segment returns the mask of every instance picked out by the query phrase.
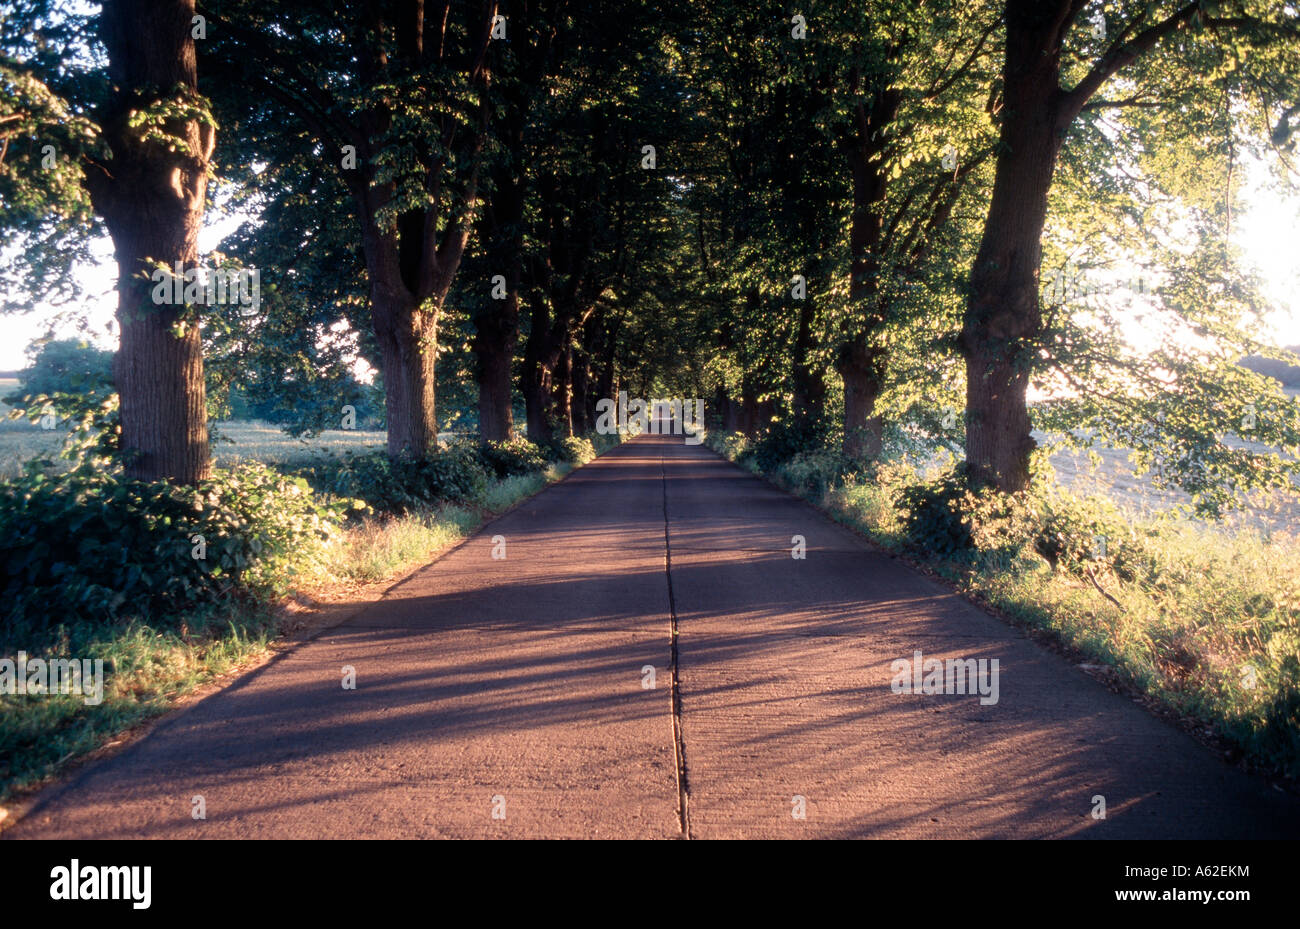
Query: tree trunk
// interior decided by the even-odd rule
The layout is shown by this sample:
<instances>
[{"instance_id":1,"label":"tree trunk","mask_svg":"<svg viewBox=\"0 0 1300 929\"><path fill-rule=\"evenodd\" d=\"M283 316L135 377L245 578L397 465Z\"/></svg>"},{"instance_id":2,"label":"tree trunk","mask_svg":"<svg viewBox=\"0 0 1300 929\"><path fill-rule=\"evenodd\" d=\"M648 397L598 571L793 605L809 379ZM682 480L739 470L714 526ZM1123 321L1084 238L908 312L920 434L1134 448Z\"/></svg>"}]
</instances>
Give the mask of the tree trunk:
<instances>
[{"instance_id":1,"label":"tree trunk","mask_svg":"<svg viewBox=\"0 0 1300 929\"><path fill-rule=\"evenodd\" d=\"M504 441L510 438L513 425L512 394L512 365L517 337L518 309L518 292L516 287L509 290L503 306L475 317L476 331L472 346L477 359L476 374L479 391L478 403L481 441Z\"/></svg>"},{"instance_id":2,"label":"tree trunk","mask_svg":"<svg viewBox=\"0 0 1300 929\"><path fill-rule=\"evenodd\" d=\"M390 456L420 458L427 456L437 445L435 378L436 313L420 310L405 293L392 293L373 287L371 297L372 314L384 382L387 425L387 451Z\"/></svg>"},{"instance_id":3,"label":"tree trunk","mask_svg":"<svg viewBox=\"0 0 1300 929\"><path fill-rule=\"evenodd\" d=\"M869 108L860 99L856 107L858 138L848 153L853 182L853 206L850 230L850 280L849 297L857 330L835 360L845 386L843 454L852 459L869 460L879 456L883 443L883 418L874 414L875 406L885 381L886 349L876 342L886 319L882 307L877 305L884 220L882 210L888 182L880 156L886 145L886 129L894 122L902 99L898 91L886 88L875 88Z\"/></svg>"},{"instance_id":4,"label":"tree trunk","mask_svg":"<svg viewBox=\"0 0 1300 929\"><path fill-rule=\"evenodd\" d=\"M739 431L751 439L758 438L760 413L752 374L745 373L742 377L740 410L739 415Z\"/></svg>"},{"instance_id":5,"label":"tree trunk","mask_svg":"<svg viewBox=\"0 0 1300 929\"><path fill-rule=\"evenodd\" d=\"M180 305L154 305L149 277L160 263L172 273L178 261L184 270L196 266L197 242L204 209L208 165L216 137L213 128L196 120L169 120L164 129L184 141L189 154L170 149L161 142L141 140L141 129L127 126L130 112L147 107L179 86L192 103L198 101L195 50L191 30L194 0L105 0L101 17L101 35L108 51L113 89L100 121L112 156L106 164L90 163L85 169L85 183L97 211L103 216L114 243L119 272L117 317L121 341L114 362L114 378L120 401L122 440L128 478L195 484L211 475L202 352L197 311Z\"/></svg>"},{"instance_id":6,"label":"tree trunk","mask_svg":"<svg viewBox=\"0 0 1300 929\"><path fill-rule=\"evenodd\" d=\"M1030 455L1035 447L1026 398L1033 348L1042 326L1038 284L1042 237L1052 179L1062 137L1073 116L1061 104L1059 81L1060 44L1051 38L1059 26L1054 11L1026 3L1010 4L1004 77L1005 111L991 204L971 278L971 287L960 342L967 374L967 465L972 482L1012 493L1028 486Z\"/></svg>"},{"instance_id":7,"label":"tree trunk","mask_svg":"<svg viewBox=\"0 0 1300 929\"><path fill-rule=\"evenodd\" d=\"M794 361L792 369L792 407L795 421L801 423L815 423L820 421L824 413L826 386L822 370L814 365L810 357L813 347L813 327L815 319L815 303L810 293L800 304L798 325L794 347Z\"/></svg>"},{"instance_id":8,"label":"tree trunk","mask_svg":"<svg viewBox=\"0 0 1300 929\"><path fill-rule=\"evenodd\" d=\"M474 319L476 331L472 346L477 358L476 374L479 391L480 440L485 442L509 440L513 425L512 392L512 364L518 338L519 294L522 277L523 231L525 200L525 182L520 164L524 158L523 131L523 103L513 98L501 130L502 143L513 156L495 170L493 187L485 217L489 241L490 273L505 277L506 295L504 300L489 299Z\"/></svg>"},{"instance_id":9,"label":"tree trunk","mask_svg":"<svg viewBox=\"0 0 1300 929\"><path fill-rule=\"evenodd\" d=\"M862 335L852 341L841 353L837 368L843 379L844 393L844 423L843 452L846 457L855 460L873 460L880 455L883 444L883 417L874 414L875 405L882 388L883 359L878 351L871 346L867 336Z\"/></svg>"},{"instance_id":10,"label":"tree trunk","mask_svg":"<svg viewBox=\"0 0 1300 929\"><path fill-rule=\"evenodd\" d=\"M559 354L552 377L553 391L553 407L558 428L566 438L573 436L572 387L572 347L566 347Z\"/></svg>"},{"instance_id":11,"label":"tree trunk","mask_svg":"<svg viewBox=\"0 0 1300 929\"><path fill-rule=\"evenodd\" d=\"M530 331L525 345L524 362L521 373L521 391L525 399L527 437L532 441L541 444L549 444L555 440L552 418L553 397L550 334L551 324L547 298L535 293L531 302Z\"/></svg>"},{"instance_id":12,"label":"tree trunk","mask_svg":"<svg viewBox=\"0 0 1300 929\"><path fill-rule=\"evenodd\" d=\"M575 351L572 356L570 379L572 387L571 392L571 410L574 435L586 435L594 429L594 402L590 397L590 373L586 352Z\"/></svg>"},{"instance_id":13,"label":"tree trunk","mask_svg":"<svg viewBox=\"0 0 1300 929\"><path fill-rule=\"evenodd\" d=\"M739 405L731 397L726 397L723 409L723 419L725 431L729 433L742 432L742 419L740 413Z\"/></svg>"}]
</instances>

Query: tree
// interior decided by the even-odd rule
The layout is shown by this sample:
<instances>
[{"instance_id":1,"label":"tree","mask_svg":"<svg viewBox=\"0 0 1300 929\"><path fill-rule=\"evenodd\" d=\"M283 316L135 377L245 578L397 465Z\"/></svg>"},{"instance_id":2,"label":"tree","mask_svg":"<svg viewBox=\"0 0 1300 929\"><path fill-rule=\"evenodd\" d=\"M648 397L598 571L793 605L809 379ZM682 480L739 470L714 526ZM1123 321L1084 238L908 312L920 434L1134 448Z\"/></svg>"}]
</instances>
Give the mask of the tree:
<instances>
[{"instance_id":1,"label":"tree","mask_svg":"<svg viewBox=\"0 0 1300 929\"><path fill-rule=\"evenodd\" d=\"M6 24L0 73L6 86L4 124L18 124L17 161L4 166L6 194L16 193L5 223L18 225L37 249L22 259L40 281L55 267L68 287L69 264L56 257L37 267L70 236L84 236L91 206L113 238L118 270L119 347L114 363L128 476L195 483L210 473L199 315L195 303L155 302L150 280L157 268L186 271L196 267L198 234L203 216L216 127L198 90L192 0L106 0L91 30L80 14L45 4L28 4ZM88 204L72 186L72 173L56 168L35 184L30 181L49 155L62 164L79 164ZM92 43L97 39L108 56L106 62Z\"/></svg>"},{"instance_id":2,"label":"tree","mask_svg":"<svg viewBox=\"0 0 1300 929\"><path fill-rule=\"evenodd\" d=\"M1034 447L1026 392L1037 360L1044 328L1039 286L1043 234L1055 172L1062 150L1082 113L1114 108L1159 106L1163 94L1177 96L1185 114L1221 105L1213 78L1217 43L1234 43L1238 58L1252 50L1269 60L1267 81L1245 69L1253 93L1234 95L1233 113L1276 112L1275 134L1284 142L1296 110L1284 102L1295 90L1295 49L1300 30L1296 9L1251 2L1123 3L1109 6L1100 27L1095 19L1083 20L1086 0L1006 0L1006 41L1002 80L1001 125L995 180L981 245L973 265L960 343L967 369L967 464L972 480L1010 493L1027 486ZM1097 96L1108 83L1119 87L1113 100Z\"/></svg>"},{"instance_id":3,"label":"tree","mask_svg":"<svg viewBox=\"0 0 1300 929\"><path fill-rule=\"evenodd\" d=\"M75 339L54 339L41 343L29 366L19 373L21 384L20 395L48 395L60 392L73 393L112 387L113 352L95 348L86 342ZM17 396L9 399L17 401Z\"/></svg>"},{"instance_id":4,"label":"tree","mask_svg":"<svg viewBox=\"0 0 1300 929\"><path fill-rule=\"evenodd\" d=\"M242 92L224 99L227 111L241 124L295 123L307 132L294 156L303 169L322 160L336 172L349 193L364 257L371 321L384 384L389 455L423 457L437 445L436 368L439 317L465 251L479 203L479 188L489 117L483 94L492 81L488 47L509 26L494 2L382 2L350 8L291 1L270 6L239 1L212 3L214 40L209 52ZM262 157L284 155L273 142Z\"/></svg>"}]
</instances>

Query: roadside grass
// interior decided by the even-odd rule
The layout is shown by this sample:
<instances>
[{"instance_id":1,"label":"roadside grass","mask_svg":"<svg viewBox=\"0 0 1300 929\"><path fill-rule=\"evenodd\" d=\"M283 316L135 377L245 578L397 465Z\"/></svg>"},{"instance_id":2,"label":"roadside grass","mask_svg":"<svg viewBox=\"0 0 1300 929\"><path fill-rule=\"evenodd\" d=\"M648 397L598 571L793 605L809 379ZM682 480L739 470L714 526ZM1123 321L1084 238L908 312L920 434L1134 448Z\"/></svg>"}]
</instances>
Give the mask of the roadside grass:
<instances>
[{"instance_id":1,"label":"roadside grass","mask_svg":"<svg viewBox=\"0 0 1300 929\"><path fill-rule=\"evenodd\" d=\"M490 518L565 476L573 467L563 464L552 464L543 472L509 476L492 482L474 507L446 504L432 512L399 517L366 518L348 531L330 563L326 582L339 578L368 582L383 579L425 561L434 553L460 542Z\"/></svg>"},{"instance_id":2,"label":"roadside grass","mask_svg":"<svg viewBox=\"0 0 1300 929\"><path fill-rule=\"evenodd\" d=\"M0 696L0 802L17 791L38 784L71 760L94 749L135 726L166 711L177 700L207 682L264 657L277 627L272 605L245 601L216 605L207 615L178 630L157 629L135 620L113 627L82 625L66 630L56 648L41 650L41 657L103 660L102 702L91 705L82 695Z\"/></svg>"},{"instance_id":3,"label":"roadside grass","mask_svg":"<svg viewBox=\"0 0 1300 929\"><path fill-rule=\"evenodd\" d=\"M1252 767L1292 779L1300 775L1300 535L1245 525L1217 525L1168 514L1158 515L1125 510L1128 522L1151 567L1128 581L1107 574L1103 587L1051 565L1033 550L981 549L965 558L922 553L907 545L905 514L897 501L903 489L923 483L928 476L904 461L880 466L871 478L825 474L820 482L778 469L768 477L889 550L915 559L967 595L1053 637L1107 668L1125 685L1154 699L1194 728L1218 737L1230 761L1244 758ZM744 443L718 436L709 442L715 450L745 465Z\"/></svg>"},{"instance_id":4,"label":"roadside grass","mask_svg":"<svg viewBox=\"0 0 1300 929\"><path fill-rule=\"evenodd\" d=\"M282 606L301 595L316 599L345 599L356 586L393 579L431 560L437 553L462 540L489 519L569 473L574 465L550 464L545 470L491 481L479 499L463 504L445 504L422 514L368 516L348 525L313 569L296 575L284 585L288 593L271 603L244 596L211 605L204 615L189 616L177 629L155 628L135 618L112 625L81 624L59 628L56 640L27 649L31 657L103 660L104 673L102 702L90 706L81 695L0 696L0 802L51 777L71 761L170 708L179 700L207 682L266 659L288 616ZM284 449L286 444L270 441L258 447L263 455ZM276 464L290 467L302 459L286 454ZM261 434L260 427L245 432L250 438Z\"/></svg>"}]
</instances>

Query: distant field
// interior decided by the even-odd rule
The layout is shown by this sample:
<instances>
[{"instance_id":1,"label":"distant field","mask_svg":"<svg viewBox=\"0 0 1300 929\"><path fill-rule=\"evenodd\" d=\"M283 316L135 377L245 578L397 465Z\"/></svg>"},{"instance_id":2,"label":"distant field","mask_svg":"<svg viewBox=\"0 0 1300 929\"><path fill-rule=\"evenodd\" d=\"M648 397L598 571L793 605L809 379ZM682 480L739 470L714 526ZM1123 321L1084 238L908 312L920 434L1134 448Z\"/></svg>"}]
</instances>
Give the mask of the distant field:
<instances>
[{"instance_id":1,"label":"distant field","mask_svg":"<svg viewBox=\"0 0 1300 929\"><path fill-rule=\"evenodd\" d=\"M314 458L326 453L362 452L385 447L385 434L381 431L360 431L330 430L313 439L296 439L282 432L278 426L261 422L215 422L212 427L217 437L214 447L214 458L220 465L250 459L277 465L307 463ZM20 471L23 462L37 455L58 453L65 429L45 430L33 422L8 420L9 407L0 401L0 429L0 478L12 476ZM19 386L15 379L0 379L0 397L10 393Z\"/></svg>"},{"instance_id":2,"label":"distant field","mask_svg":"<svg viewBox=\"0 0 1300 929\"><path fill-rule=\"evenodd\" d=\"M256 460L275 465L307 463L323 454L341 454L348 451L360 453L385 448L386 436L383 431L341 430L328 430L313 438L293 438L282 431L277 425L254 421L213 423L217 438L213 448L217 464L229 464L239 460Z\"/></svg>"},{"instance_id":3,"label":"distant field","mask_svg":"<svg viewBox=\"0 0 1300 929\"><path fill-rule=\"evenodd\" d=\"M1157 513L1191 501L1185 493L1156 490L1145 477L1135 477L1128 450L1098 448L1097 453L1102 462L1094 473L1087 452L1066 450L1055 453L1051 460L1060 481L1078 492L1104 494L1123 506L1141 513ZM1270 499L1256 501L1227 520L1229 525L1239 524L1277 531L1300 533L1300 497L1295 494L1278 494ZM1300 388L1287 388L1285 392L1294 398L1300 398Z\"/></svg>"}]
</instances>

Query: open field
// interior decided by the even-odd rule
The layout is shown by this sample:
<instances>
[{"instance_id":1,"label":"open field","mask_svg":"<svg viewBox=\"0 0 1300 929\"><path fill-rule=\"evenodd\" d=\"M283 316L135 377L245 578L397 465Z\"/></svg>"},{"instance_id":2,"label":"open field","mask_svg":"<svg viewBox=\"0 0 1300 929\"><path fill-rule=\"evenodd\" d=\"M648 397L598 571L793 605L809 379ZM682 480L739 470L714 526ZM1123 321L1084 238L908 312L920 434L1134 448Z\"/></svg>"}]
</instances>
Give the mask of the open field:
<instances>
[{"instance_id":1,"label":"open field","mask_svg":"<svg viewBox=\"0 0 1300 929\"><path fill-rule=\"evenodd\" d=\"M1127 449L1097 448L1100 465L1094 470L1087 453L1068 449L1056 452L1051 460L1059 481L1078 493L1105 495L1121 506L1139 515L1154 515L1190 503L1190 496L1179 491L1155 489L1146 476L1136 476ZM1277 494L1269 498L1253 499L1243 509L1228 516L1223 522L1228 526L1247 526L1269 531L1300 533L1300 494ZM1300 388L1287 388L1285 393L1294 398L1300 398Z\"/></svg>"}]
</instances>

